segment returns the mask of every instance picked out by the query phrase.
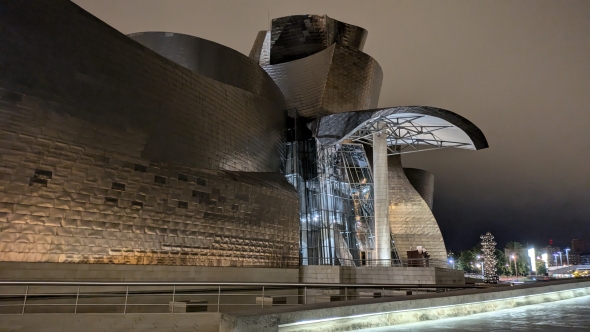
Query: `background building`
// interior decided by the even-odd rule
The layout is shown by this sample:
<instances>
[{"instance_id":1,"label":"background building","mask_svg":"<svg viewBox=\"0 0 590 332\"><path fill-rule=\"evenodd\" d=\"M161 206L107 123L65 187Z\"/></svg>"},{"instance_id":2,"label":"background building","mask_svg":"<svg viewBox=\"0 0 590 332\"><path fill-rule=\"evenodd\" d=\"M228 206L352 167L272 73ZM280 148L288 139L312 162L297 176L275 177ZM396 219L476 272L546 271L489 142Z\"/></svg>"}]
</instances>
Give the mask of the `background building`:
<instances>
[{"instance_id":1,"label":"background building","mask_svg":"<svg viewBox=\"0 0 590 332\"><path fill-rule=\"evenodd\" d=\"M569 260L571 265L575 265L580 264L580 255L586 253L585 243L583 240L579 239L572 239L571 244L571 250L569 253Z\"/></svg>"}]
</instances>

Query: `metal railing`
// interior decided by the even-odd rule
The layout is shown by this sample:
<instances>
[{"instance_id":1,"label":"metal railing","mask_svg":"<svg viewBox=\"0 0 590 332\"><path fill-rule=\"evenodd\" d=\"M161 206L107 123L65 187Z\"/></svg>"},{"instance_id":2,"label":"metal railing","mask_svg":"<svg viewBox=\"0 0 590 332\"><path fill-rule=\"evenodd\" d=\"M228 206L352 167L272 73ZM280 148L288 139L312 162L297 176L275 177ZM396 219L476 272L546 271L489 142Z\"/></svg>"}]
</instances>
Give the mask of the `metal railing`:
<instances>
[{"instance_id":1,"label":"metal railing","mask_svg":"<svg viewBox=\"0 0 590 332\"><path fill-rule=\"evenodd\" d=\"M381 297L405 296L414 292L438 292L469 288L481 288L482 286L467 285L385 284L313 284L291 283L234 283L178 282L0 282L0 314L59 313L174 313L197 312L215 312L239 310L245 307L258 307L262 308L275 306L304 305L314 303L355 300L359 299Z\"/></svg>"},{"instance_id":2,"label":"metal railing","mask_svg":"<svg viewBox=\"0 0 590 332\"><path fill-rule=\"evenodd\" d=\"M388 260L380 259L346 259L334 258L330 259L314 258L300 258L300 265L330 265L347 266L366 267L364 266L373 267L428 267L451 268L446 260L440 260L427 258L411 259L386 259Z\"/></svg>"}]
</instances>

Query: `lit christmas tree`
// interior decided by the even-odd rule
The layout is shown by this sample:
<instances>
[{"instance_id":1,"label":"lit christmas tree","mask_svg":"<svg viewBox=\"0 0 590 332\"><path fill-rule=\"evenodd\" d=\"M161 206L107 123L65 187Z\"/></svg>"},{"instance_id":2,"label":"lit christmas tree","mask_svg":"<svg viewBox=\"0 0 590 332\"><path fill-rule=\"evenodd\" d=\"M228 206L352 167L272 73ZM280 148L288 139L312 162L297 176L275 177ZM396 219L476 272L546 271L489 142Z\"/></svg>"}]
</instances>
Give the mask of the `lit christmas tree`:
<instances>
[{"instance_id":1,"label":"lit christmas tree","mask_svg":"<svg viewBox=\"0 0 590 332\"><path fill-rule=\"evenodd\" d=\"M481 243L483 254L482 256L484 261L484 283L498 283L499 278L496 274L496 265L497 261L495 255L494 256L496 242L492 239L494 239L493 235L489 231L485 235L479 236L482 240Z\"/></svg>"}]
</instances>

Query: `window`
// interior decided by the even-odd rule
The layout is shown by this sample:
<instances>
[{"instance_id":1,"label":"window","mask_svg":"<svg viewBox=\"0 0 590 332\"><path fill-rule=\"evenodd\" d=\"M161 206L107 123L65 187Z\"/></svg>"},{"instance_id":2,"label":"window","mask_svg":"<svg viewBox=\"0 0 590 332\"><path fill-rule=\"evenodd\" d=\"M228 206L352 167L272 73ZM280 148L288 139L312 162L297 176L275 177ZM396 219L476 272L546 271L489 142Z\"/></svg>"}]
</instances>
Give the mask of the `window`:
<instances>
[{"instance_id":1,"label":"window","mask_svg":"<svg viewBox=\"0 0 590 332\"><path fill-rule=\"evenodd\" d=\"M143 202L136 201L132 201L131 206L132 209L142 209L143 207Z\"/></svg>"},{"instance_id":2,"label":"window","mask_svg":"<svg viewBox=\"0 0 590 332\"><path fill-rule=\"evenodd\" d=\"M235 198L243 201L248 201L249 199L249 198L248 194L240 194L236 193L235 196Z\"/></svg>"},{"instance_id":3,"label":"window","mask_svg":"<svg viewBox=\"0 0 590 332\"><path fill-rule=\"evenodd\" d=\"M35 172L34 176L35 178L44 179L48 180L52 178L52 172L47 170L36 169Z\"/></svg>"},{"instance_id":4,"label":"window","mask_svg":"<svg viewBox=\"0 0 590 332\"><path fill-rule=\"evenodd\" d=\"M210 194L208 193L195 190L192 191L192 196L200 198L200 200L209 200L210 198Z\"/></svg>"},{"instance_id":5,"label":"window","mask_svg":"<svg viewBox=\"0 0 590 332\"><path fill-rule=\"evenodd\" d=\"M164 177L156 175L154 181L156 183L160 184L164 184L166 183L166 179Z\"/></svg>"},{"instance_id":6,"label":"window","mask_svg":"<svg viewBox=\"0 0 590 332\"><path fill-rule=\"evenodd\" d=\"M112 205L116 205L118 204L118 200L117 198L109 197L105 197L105 204Z\"/></svg>"},{"instance_id":7,"label":"window","mask_svg":"<svg viewBox=\"0 0 590 332\"><path fill-rule=\"evenodd\" d=\"M29 186L40 187L47 187L48 182L52 177L52 172L47 170L35 169L35 171L34 176L30 178Z\"/></svg>"},{"instance_id":8,"label":"window","mask_svg":"<svg viewBox=\"0 0 590 332\"><path fill-rule=\"evenodd\" d=\"M35 177L31 177L30 179L29 186L38 187L47 187L48 181L49 180L37 178Z\"/></svg>"},{"instance_id":9,"label":"window","mask_svg":"<svg viewBox=\"0 0 590 332\"><path fill-rule=\"evenodd\" d=\"M116 182L113 182L112 185L112 189L115 190L121 191L125 191L125 184Z\"/></svg>"}]
</instances>

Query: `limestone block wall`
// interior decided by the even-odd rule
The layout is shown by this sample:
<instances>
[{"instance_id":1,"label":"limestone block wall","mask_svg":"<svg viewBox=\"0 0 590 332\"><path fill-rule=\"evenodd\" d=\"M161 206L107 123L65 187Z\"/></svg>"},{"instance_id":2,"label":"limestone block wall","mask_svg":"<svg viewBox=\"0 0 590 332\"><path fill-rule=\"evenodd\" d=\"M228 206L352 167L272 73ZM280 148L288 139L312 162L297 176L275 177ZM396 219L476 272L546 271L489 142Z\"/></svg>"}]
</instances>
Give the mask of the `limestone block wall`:
<instances>
[{"instance_id":1,"label":"limestone block wall","mask_svg":"<svg viewBox=\"0 0 590 332\"><path fill-rule=\"evenodd\" d=\"M296 283L299 279L299 269L226 267L173 266L150 265L145 266L114 264L79 264L43 263L0 262L0 280L12 280L16 281L27 280L54 281L126 281L130 282L141 281L157 281L161 282L172 281L195 282L275 282Z\"/></svg>"},{"instance_id":2,"label":"limestone block wall","mask_svg":"<svg viewBox=\"0 0 590 332\"><path fill-rule=\"evenodd\" d=\"M406 176L402 167L400 155L388 156L389 211L388 216L392 236L395 242L396 247L401 259L407 258L407 251L420 246L424 247L430 254L430 258L440 261L446 261L447 254L443 238L438 225L429 205L412 185Z\"/></svg>"},{"instance_id":3,"label":"limestone block wall","mask_svg":"<svg viewBox=\"0 0 590 332\"><path fill-rule=\"evenodd\" d=\"M464 275L462 271L435 267L361 267L339 266L300 266L300 280L304 283L328 283L387 284L465 284Z\"/></svg>"},{"instance_id":4,"label":"limestone block wall","mask_svg":"<svg viewBox=\"0 0 590 332\"><path fill-rule=\"evenodd\" d=\"M0 261L71 262L218 266L227 265L241 266L264 265L282 266L286 264L297 265L299 231L297 194L282 175L228 172L197 169L150 163L146 159L123 156L108 151L91 149L83 145L41 134L0 130ZM0 112L0 118L18 120L27 114L25 108L18 117ZM59 129L59 122L53 122L50 115L46 119L45 128Z\"/></svg>"}]
</instances>

